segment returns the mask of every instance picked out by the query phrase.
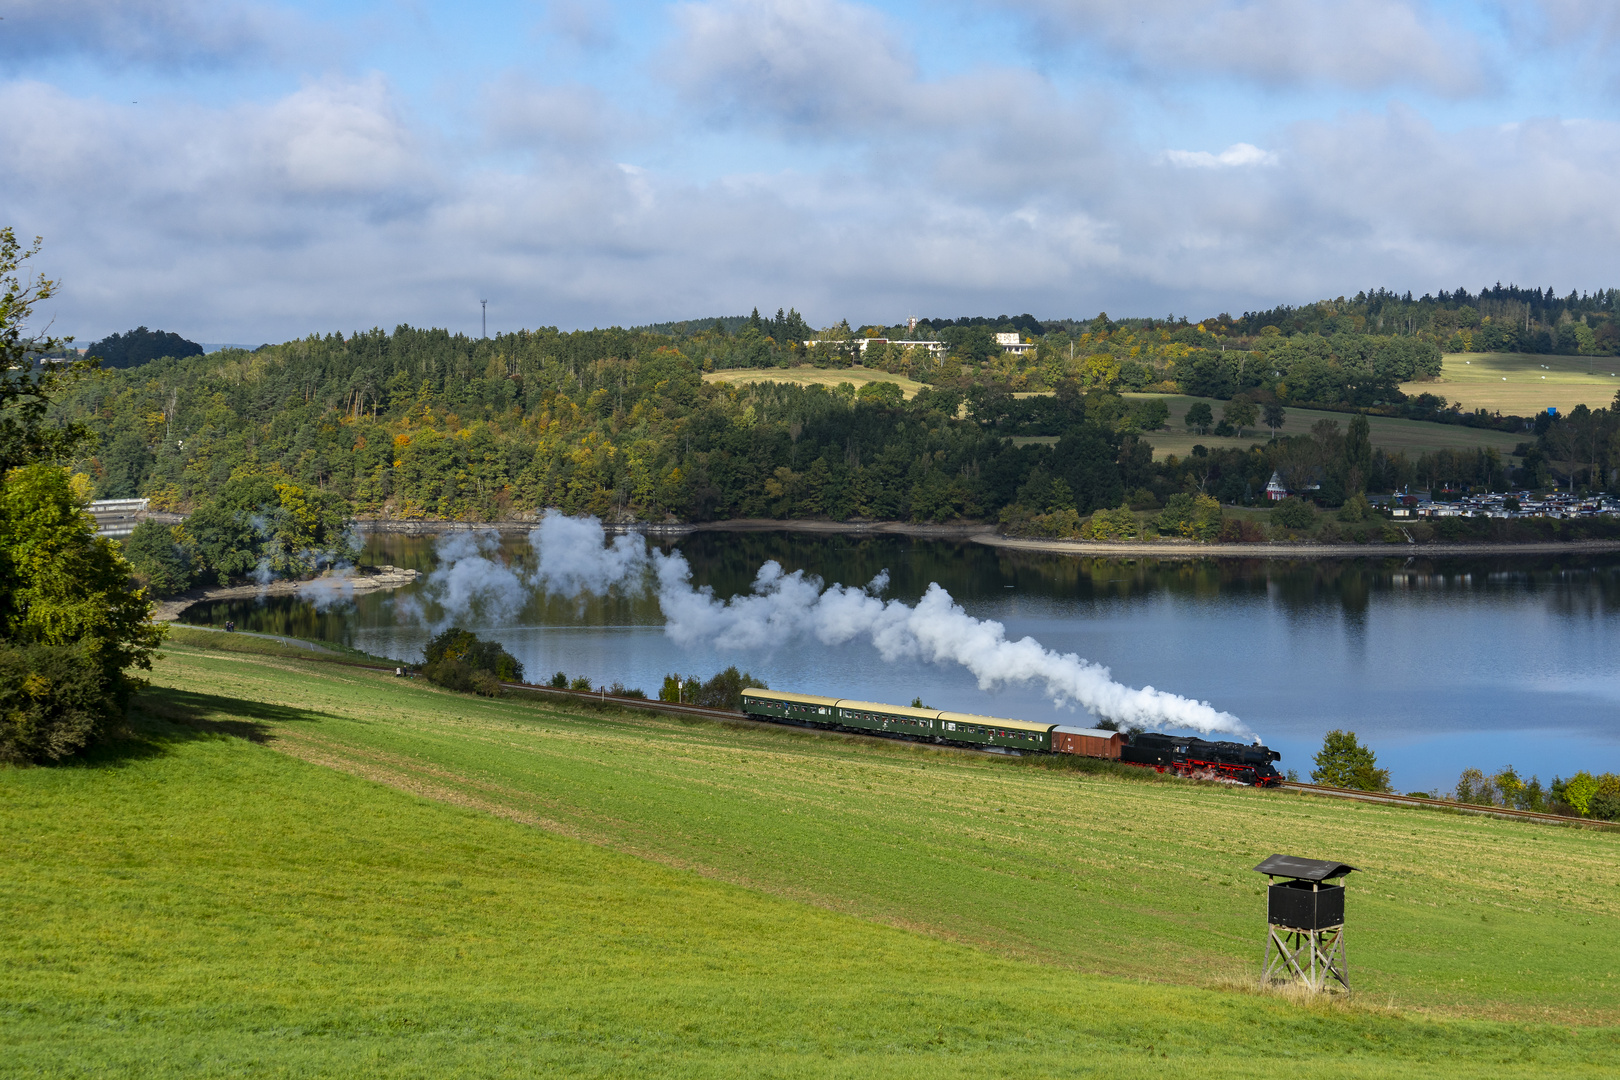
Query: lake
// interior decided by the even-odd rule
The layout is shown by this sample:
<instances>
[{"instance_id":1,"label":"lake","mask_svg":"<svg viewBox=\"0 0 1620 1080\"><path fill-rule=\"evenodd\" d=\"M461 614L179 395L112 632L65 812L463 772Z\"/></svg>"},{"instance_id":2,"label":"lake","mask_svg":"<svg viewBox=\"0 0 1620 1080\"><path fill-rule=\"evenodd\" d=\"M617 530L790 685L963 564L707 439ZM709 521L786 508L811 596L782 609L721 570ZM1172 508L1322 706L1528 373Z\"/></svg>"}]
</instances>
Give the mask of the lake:
<instances>
[{"instance_id":1,"label":"lake","mask_svg":"<svg viewBox=\"0 0 1620 1080\"><path fill-rule=\"evenodd\" d=\"M1004 551L982 545L888 537L817 536L786 533L699 533L674 543L692 565L694 583L725 597L746 591L767 558L845 584L864 584L885 569L891 576L886 596L914 603L932 581L944 586L972 616L1004 622L1009 637L1033 636L1048 648L1107 664L1116 680L1198 698L1240 717L1304 779L1326 730L1348 728L1374 748L1399 790L1449 790L1467 766L1491 772L1510 764L1545 781L1581 770L1620 771L1620 557L1300 560L1118 560ZM681 648L665 636L657 600L644 595L582 600L532 599L515 618L465 620L464 626L498 640L523 663L529 681L544 681L556 670L655 692L667 672L704 677L733 663L779 689L905 704L920 695L930 706L1044 721L1087 722L1086 714L1055 708L1034 686L984 692L966 670L916 662L885 663L868 644L726 650ZM196 605L185 621L336 641L405 661L418 660L429 629L401 611L418 586L400 592L368 595L321 610L294 597ZM431 569L436 562L432 538L378 535L368 538L363 561ZM503 558L527 566L534 557L525 538L503 540Z\"/></svg>"}]
</instances>

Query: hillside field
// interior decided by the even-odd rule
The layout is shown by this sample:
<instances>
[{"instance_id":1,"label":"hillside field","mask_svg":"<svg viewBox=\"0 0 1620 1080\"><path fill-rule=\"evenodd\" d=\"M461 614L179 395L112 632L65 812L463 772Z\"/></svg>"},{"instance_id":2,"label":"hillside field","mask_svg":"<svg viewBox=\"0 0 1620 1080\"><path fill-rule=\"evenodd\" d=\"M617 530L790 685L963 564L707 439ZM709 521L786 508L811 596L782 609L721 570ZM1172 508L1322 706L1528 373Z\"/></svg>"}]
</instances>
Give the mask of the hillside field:
<instances>
[{"instance_id":1,"label":"hillside field","mask_svg":"<svg viewBox=\"0 0 1620 1080\"><path fill-rule=\"evenodd\" d=\"M1494 445L1506 458L1528 435L1481 430L1460 426L1382 417L1369 417L1372 442L1390 452L1404 451L1412 456L1442 448L1455 449ZM703 374L706 382L741 384L770 381L832 387L847 381L858 388L874 380L898 383L908 401L925 385L906 378L867 368L825 369L803 366L792 368L733 369ZM1171 410L1170 428L1149 433L1157 461L1172 454L1185 458L1196 443L1212 448L1244 448L1270 438L1268 428L1248 429L1244 438L1189 434L1182 423L1189 406L1198 400L1210 404L1218 420L1224 401L1186 396L1126 393L1126 397L1164 397ZM1290 407L1282 434L1301 434L1320 419L1330 419L1345 427L1350 414ZM1056 442L1056 436L1046 437L1015 437L1016 443ZM1436 383L1422 384L1441 394Z\"/></svg>"},{"instance_id":2,"label":"hillside field","mask_svg":"<svg viewBox=\"0 0 1620 1080\"><path fill-rule=\"evenodd\" d=\"M822 369L807 365L788 368L761 368L731 369L703 373L704 382L738 384L758 382L777 382L792 383L804 386L820 385L830 389L841 383L847 382L858 388L870 382L889 382L897 384L908 401L926 385L904 376L891 374L880 370L861 367L845 369Z\"/></svg>"},{"instance_id":3,"label":"hillside field","mask_svg":"<svg viewBox=\"0 0 1620 1080\"><path fill-rule=\"evenodd\" d=\"M1614 1076L1620 1055L1619 835L1087 771L767 726L594 711L548 701L477 699L236 639L222 652L208 635L179 630L128 739L82 765L0 772L0 901L0 1075L751 1076ZM1351 878L1349 947L1355 1002L1307 1003L1252 991L1263 936L1263 880L1247 869L1273 850L1340 858L1365 869Z\"/></svg>"},{"instance_id":4,"label":"hillside field","mask_svg":"<svg viewBox=\"0 0 1620 1080\"><path fill-rule=\"evenodd\" d=\"M1481 408L1510 415L1531 416L1553 406L1565 413L1581 402L1593 409L1610 406L1620 388L1620 357L1593 357L1495 353L1445 354L1439 380L1404 384L1400 387L1406 394L1434 393L1461 404L1469 411Z\"/></svg>"},{"instance_id":5,"label":"hillside field","mask_svg":"<svg viewBox=\"0 0 1620 1080\"><path fill-rule=\"evenodd\" d=\"M1442 448L1455 449L1494 446L1507 459L1518 444L1532 438L1529 434L1514 434L1431 422L1372 416L1368 418L1370 438L1374 445L1391 453L1404 452L1413 457ZM1243 448L1270 439L1270 430L1263 427L1247 429L1245 438L1192 435L1183 424L1187 410L1196 400L1208 403L1218 422L1225 401L1181 395L1149 395L1127 394L1131 397L1159 396L1165 398L1170 410L1169 429L1149 433L1146 437L1154 447L1155 458L1161 460L1170 454L1185 458L1194 445ZM1350 414L1290 407L1286 411L1286 424L1278 430L1280 435L1306 434L1314 424L1323 419L1335 421L1343 431L1350 419Z\"/></svg>"}]
</instances>

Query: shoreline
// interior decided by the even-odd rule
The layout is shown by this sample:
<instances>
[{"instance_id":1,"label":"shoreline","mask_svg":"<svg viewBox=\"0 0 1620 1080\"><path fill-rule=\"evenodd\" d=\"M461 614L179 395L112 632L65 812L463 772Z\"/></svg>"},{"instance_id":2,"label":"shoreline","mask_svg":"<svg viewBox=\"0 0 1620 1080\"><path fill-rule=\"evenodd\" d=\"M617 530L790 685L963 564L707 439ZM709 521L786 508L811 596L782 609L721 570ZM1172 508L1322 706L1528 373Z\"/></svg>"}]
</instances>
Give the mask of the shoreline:
<instances>
[{"instance_id":1,"label":"shoreline","mask_svg":"<svg viewBox=\"0 0 1620 1080\"><path fill-rule=\"evenodd\" d=\"M1533 556L1553 554L1594 554L1620 552L1620 540L1606 540L1532 543L1320 544L1289 542L1267 543L1221 543L1203 544L1182 540L1160 540L1131 543L1123 542L1015 538L995 535L974 538L978 543L1010 549L1079 555L1182 559L1217 558L1391 558L1518 555Z\"/></svg>"},{"instance_id":2,"label":"shoreline","mask_svg":"<svg viewBox=\"0 0 1620 1080\"><path fill-rule=\"evenodd\" d=\"M609 534L640 533L651 538L682 537L701 532L786 532L827 535L894 536L979 543L1004 549L1081 556L1177 559L1230 558L1310 559L1315 558L1386 558L1478 556L1538 556L1562 554L1598 554L1620 552L1620 540L1553 541L1525 543L1413 543L1323 544L1303 542L1218 543L1202 544L1188 540L1166 539L1133 542L1022 538L1002 535L996 525L984 523L929 524L894 521L857 521L753 519L731 519L700 523L603 523ZM464 531L493 530L501 533L528 532L537 526L539 517L479 523L437 520L358 520L355 527L363 533L427 536Z\"/></svg>"},{"instance_id":3,"label":"shoreline","mask_svg":"<svg viewBox=\"0 0 1620 1080\"><path fill-rule=\"evenodd\" d=\"M325 575L304 580L276 580L263 585L253 584L194 589L156 602L151 617L151 622L175 622L188 609L198 603L209 601L258 598L268 596L288 596L314 593L333 600L379 591L396 589L412 583L421 575L418 570L385 566L373 574L350 576Z\"/></svg>"}]
</instances>

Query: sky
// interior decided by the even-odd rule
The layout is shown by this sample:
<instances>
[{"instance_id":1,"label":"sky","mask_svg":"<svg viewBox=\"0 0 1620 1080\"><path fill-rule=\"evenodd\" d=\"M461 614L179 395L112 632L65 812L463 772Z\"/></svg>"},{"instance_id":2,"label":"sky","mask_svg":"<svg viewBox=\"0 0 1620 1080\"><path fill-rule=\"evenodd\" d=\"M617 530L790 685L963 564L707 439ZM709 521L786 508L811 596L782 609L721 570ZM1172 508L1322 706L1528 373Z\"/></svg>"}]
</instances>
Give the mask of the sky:
<instances>
[{"instance_id":1,"label":"sky","mask_svg":"<svg viewBox=\"0 0 1620 1080\"><path fill-rule=\"evenodd\" d=\"M142 324L202 341L249 344L404 323L478 334L485 299L490 334L541 325L572 329L798 308L813 325L1031 312L1039 318L1232 314L1386 287L1415 293L1504 282L1581 291L1620 285L1620 5L1610 0L954 0L862 4L848 0L496 0L471 6L422 0L0 0L0 223L46 244L32 265L64 286L36 315L83 343Z\"/></svg>"}]
</instances>

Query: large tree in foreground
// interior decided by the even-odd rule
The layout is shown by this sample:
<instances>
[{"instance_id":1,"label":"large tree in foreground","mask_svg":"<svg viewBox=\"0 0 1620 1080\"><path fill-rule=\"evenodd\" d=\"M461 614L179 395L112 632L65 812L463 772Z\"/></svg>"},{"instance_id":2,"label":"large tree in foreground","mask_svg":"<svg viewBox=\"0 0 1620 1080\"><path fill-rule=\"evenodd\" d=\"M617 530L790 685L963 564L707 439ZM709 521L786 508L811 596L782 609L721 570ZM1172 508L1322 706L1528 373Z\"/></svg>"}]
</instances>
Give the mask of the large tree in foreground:
<instances>
[{"instance_id":1,"label":"large tree in foreground","mask_svg":"<svg viewBox=\"0 0 1620 1080\"><path fill-rule=\"evenodd\" d=\"M131 694L142 684L130 671L149 667L163 630L150 622L150 604L144 592L133 586L130 567L114 544L99 536L67 471L58 462L89 436L81 427L49 425L47 411L52 394L65 383L91 374L95 366L78 362L53 363L49 354L60 352L65 341L28 335L27 322L34 304L53 295L57 285L41 276L31 280L18 276L22 263L39 249L23 250L10 229L0 230L0 488L0 761L57 761L86 747L120 720Z\"/></svg>"},{"instance_id":2,"label":"large tree in foreground","mask_svg":"<svg viewBox=\"0 0 1620 1080\"><path fill-rule=\"evenodd\" d=\"M58 283L39 275L30 278L22 267L40 248L39 238L25 250L10 227L0 229L0 476L13 467L39 461L58 462L68 460L75 449L93 436L82 424L51 424L46 415L52 398L69 384L94 374L97 364L64 352L71 339L29 334L28 321L35 305L56 295Z\"/></svg>"}]
</instances>

